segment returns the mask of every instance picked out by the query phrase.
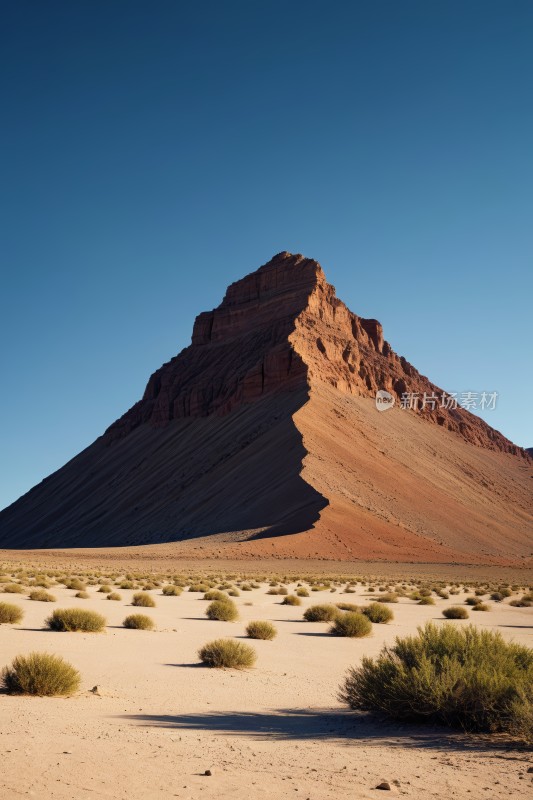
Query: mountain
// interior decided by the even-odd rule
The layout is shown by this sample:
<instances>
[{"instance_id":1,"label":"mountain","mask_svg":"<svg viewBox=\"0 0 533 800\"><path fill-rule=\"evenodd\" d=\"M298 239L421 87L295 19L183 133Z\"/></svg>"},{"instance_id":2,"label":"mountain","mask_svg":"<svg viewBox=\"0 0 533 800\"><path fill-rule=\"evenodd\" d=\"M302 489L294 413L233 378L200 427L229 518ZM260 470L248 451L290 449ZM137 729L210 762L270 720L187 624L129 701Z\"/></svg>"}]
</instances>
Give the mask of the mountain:
<instances>
[{"instance_id":1,"label":"mountain","mask_svg":"<svg viewBox=\"0 0 533 800\"><path fill-rule=\"evenodd\" d=\"M341 302L316 261L285 252L229 287L219 307L196 317L191 345L151 375L142 398L85 450L0 514L0 548L102 547L172 543L173 552L229 553L246 556L277 555L338 558L382 558L395 560L496 562L522 559L532 555L533 507L531 499L532 462L527 454L476 416L454 404L453 399L392 350L377 320L358 317ZM385 389L395 401L394 407L377 412L376 391Z\"/></svg>"}]
</instances>

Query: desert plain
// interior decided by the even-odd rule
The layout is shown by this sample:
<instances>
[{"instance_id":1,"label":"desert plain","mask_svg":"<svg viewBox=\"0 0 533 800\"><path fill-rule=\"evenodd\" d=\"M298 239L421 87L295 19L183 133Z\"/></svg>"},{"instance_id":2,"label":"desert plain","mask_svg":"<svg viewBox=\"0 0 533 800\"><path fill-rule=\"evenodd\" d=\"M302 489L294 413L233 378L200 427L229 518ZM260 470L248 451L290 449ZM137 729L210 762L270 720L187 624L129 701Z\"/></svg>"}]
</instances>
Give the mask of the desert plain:
<instances>
[{"instance_id":1,"label":"desert plain","mask_svg":"<svg viewBox=\"0 0 533 800\"><path fill-rule=\"evenodd\" d=\"M0 669L19 655L35 651L60 655L81 672L80 689L67 698L0 695L0 797L6 800L19 797L136 800L142 798L214 799L301 798L312 800L375 798L384 794L418 798L469 798L526 797L532 790L533 755L527 745L502 736L471 734L439 727L389 722L350 710L337 696L348 667L357 666L364 655L374 656L396 637L411 634L427 622L460 626L470 624L499 631L506 641L533 644L533 607L512 607L508 600L488 602L489 610L475 613L464 602L474 589L512 583L516 599L533 583L531 569L434 565L271 562L176 562L168 572L159 561L119 563L119 555L97 567L95 558L68 564L58 556L37 565L34 554L0 553L5 582L13 576L25 584L23 593L0 593L0 600L18 605L25 613L20 623L0 625ZM363 605L401 584L406 594L389 605L395 617L388 624L374 624L368 638L344 638L329 634L330 623L304 621L303 614L310 605L347 602ZM212 669L202 664L197 652L205 643L223 636L249 643L256 649L257 661L251 670ZM105 615L107 625L102 633L48 631L44 622L55 608L84 608ZM189 590L190 585L200 581L237 587L238 620L230 622L207 619L204 592ZM30 573L51 571L49 590L56 602L30 601ZM434 605L420 605L409 596L414 586L448 587L460 591L446 599L433 592ZM245 628L250 620L268 620L278 631L273 641L249 640ZM149 615L156 625L153 631L125 629L123 619L137 610ZM267 593L283 586L290 595L305 586L309 595L297 606L283 605L284 595ZM131 605L134 593L145 585L156 606L137 609ZM451 605L465 605L471 619L446 621L441 612ZM78 599L76 589L62 585L62 577L79 575L89 597ZM162 590L172 579L179 573L182 591L179 596L165 596ZM98 588L109 583L122 599L110 600ZM136 589L119 588L128 572Z\"/></svg>"}]
</instances>

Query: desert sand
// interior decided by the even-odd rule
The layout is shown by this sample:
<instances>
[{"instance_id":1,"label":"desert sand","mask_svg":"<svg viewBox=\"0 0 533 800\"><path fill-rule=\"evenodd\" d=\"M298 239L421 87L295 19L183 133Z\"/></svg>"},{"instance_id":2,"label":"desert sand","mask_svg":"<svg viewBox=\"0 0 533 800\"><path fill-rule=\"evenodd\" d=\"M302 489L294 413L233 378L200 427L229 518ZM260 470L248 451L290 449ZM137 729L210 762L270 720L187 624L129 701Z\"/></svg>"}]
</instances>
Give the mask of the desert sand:
<instances>
[{"instance_id":1,"label":"desert sand","mask_svg":"<svg viewBox=\"0 0 533 800\"><path fill-rule=\"evenodd\" d=\"M444 622L442 608L464 601L464 594L448 599L436 599L436 606L420 606L405 598L391 605L395 618L388 625L375 625L369 639L344 639L327 635L328 623L307 623L301 618L305 608L318 602L367 602L371 595L359 585L355 594L311 592L299 608L281 605L282 597L267 595L268 583L235 598L241 619L233 623L207 620L202 594L184 591L180 597L164 597L159 587L150 592L157 604L155 608L135 609L131 606L132 591L119 589L123 600L114 603L90 586L90 599L75 599L75 592L59 586L51 588L57 603L32 602L24 595L1 595L2 599L22 606L26 615L20 624L0 626L0 667L17 655L37 650L61 655L82 672L81 690L69 699L0 696L0 797L10 800L17 797L133 800L151 798L308 798L312 800L374 798L382 792L374 788L383 780L392 783L390 793L413 798L485 798L526 796L531 789L532 752L504 739L453 732L446 729L379 722L347 710L337 699L337 690L347 668L358 663L364 654L374 655L396 636L411 633L428 619L440 624L465 625L465 621ZM216 637L244 637L246 622L253 619L271 620L279 631L275 641L249 641L258 651L256 667L245 671L210 669L199 664L197 648ZM471 621L500 631L507 640L533 645L533 608L513 608L506 603L491 603L491 611L470 613ZM107 616L105 634L61 633L43 630L44 621L53 608L90 608ZM123 619L134 610L149 614L157 624L155 632L122 629ZM518 572L525 585L530 573Z\"/></svg>"}]
</instances>

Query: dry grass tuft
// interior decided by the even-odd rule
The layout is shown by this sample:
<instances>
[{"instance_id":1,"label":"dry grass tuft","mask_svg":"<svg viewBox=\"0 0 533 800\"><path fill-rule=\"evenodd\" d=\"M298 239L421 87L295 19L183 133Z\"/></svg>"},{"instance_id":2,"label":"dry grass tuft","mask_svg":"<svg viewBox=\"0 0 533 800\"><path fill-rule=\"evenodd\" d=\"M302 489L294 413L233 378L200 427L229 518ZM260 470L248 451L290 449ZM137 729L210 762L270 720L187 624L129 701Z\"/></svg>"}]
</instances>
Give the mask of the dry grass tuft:
<instances>
[{"instance_id":1,"label":"dry grass tuft","mask_svg":"<svg viewBox=\"0 0 533 800\"><path fill-rule=\"evenodd\" d=\"M79 689L80 679L80 674L75 668L58 656L45 653L38 653L34 652L26 656L19 656L15 658L10 667L5 667L1 674L1 685L4 690L11 694L46 696L61 696L70 695Z\"/></svg>"},{"instance_id":2,"label":"dry grass tuft","mask_svg":"<svg viewBox=\"0 0 533 800\"><path fill-rule=\"evenodd\" d=\"M198 653L200 660L209 667L241 669L250 668L254 665L257 655L255 651L250 645L231 639L217 639L203 646Z\"/></svg>"}]
</instances>

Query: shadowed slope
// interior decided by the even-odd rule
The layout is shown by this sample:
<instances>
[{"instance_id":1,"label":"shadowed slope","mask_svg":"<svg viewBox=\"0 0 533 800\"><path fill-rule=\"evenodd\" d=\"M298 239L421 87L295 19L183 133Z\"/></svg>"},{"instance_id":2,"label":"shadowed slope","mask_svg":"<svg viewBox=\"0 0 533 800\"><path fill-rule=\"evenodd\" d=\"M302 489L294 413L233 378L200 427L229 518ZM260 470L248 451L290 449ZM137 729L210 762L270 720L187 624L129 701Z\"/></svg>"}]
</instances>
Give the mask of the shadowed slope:
<instances>
[{"instance_id":1,"label":"shadowed slope","mask_svg":"<svg viewBox=\"0 0 533 800\"><path fill-rule=\"evenodd\" d=\"M42 547L94 547L176 541L216 533L221 541L236 541L267 528L271 535L309 530L326 500L299 476L305 454L300 433L292 421L291 413L305 401L305 395L295 392L256 404L244 405L229 416L179 419L159 430L143 424L123 438L110 444L101 438L0 515L2 544L6 541L5 531L10 530L9 546L21 548Z\"/></svg>"}]
</instances>

